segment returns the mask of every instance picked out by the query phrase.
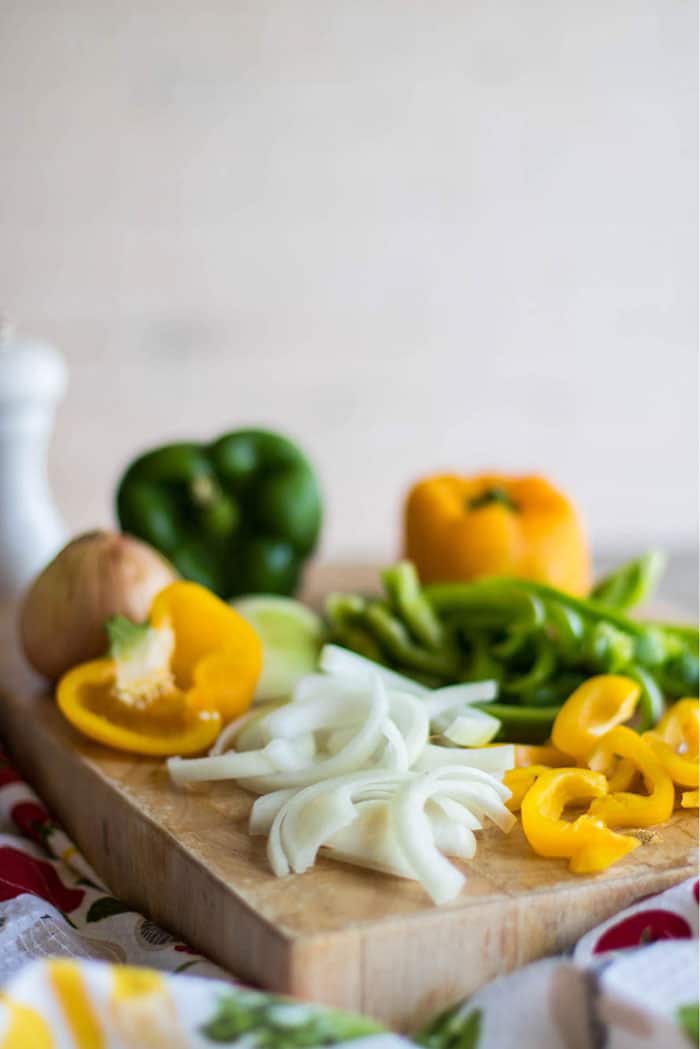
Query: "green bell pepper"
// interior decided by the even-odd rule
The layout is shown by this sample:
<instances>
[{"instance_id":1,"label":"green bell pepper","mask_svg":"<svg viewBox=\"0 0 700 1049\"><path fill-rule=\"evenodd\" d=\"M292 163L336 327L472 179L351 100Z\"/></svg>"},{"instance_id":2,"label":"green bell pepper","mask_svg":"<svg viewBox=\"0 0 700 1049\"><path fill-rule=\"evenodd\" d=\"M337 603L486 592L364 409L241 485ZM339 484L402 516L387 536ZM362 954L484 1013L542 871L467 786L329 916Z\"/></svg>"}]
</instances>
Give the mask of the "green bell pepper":
<instances>
[{"instance_id":1,"label":"green bell pepper","mask_svg":"<svg viewBox=\"0 0 700 1049\"><path fill-rule=\"evenodd\" d=\"M282 435L262 430L248 429L226 434L210 444L176 443L147 452L132 463L120 481L115 499L121 529L150 543L170 559L183 577L202 583L222 597L254 592L291 594L297 589L303 564L317 544L322 514L320 488L314 469L300 449Z\"/></svg>"}]
</instances>

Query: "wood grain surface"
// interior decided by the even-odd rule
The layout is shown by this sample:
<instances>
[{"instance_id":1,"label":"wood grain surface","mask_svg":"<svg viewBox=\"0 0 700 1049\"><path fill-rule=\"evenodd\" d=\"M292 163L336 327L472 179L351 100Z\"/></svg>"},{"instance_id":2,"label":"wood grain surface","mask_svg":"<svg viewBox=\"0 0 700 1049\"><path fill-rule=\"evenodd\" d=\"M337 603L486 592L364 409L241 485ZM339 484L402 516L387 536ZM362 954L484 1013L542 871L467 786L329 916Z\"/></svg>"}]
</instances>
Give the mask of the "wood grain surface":
<instances>
[{"instance_id":1,"label":"wood grain surface","mask_svg":"<svg viewBox=\"0 0 700 1049\"><path fill-rule=\"evenodd\" d=\"M312 872L280 880L269 872L263 840L250 838L245 830L252 797L242 790L224 783L180 791L171 785L161 762L121 755L80 738L62 718L41 683L20 662L15 641L13 608L4 606L0 639L0 732L20 768L52 808L111 890L241 977L270 988L368 1013L396 1028L408 1030L493 977L533 959L566 948L587 929L639 897L666 888L697 870L697 821L694 814L678 813L669 823L644 834L644 845L601 876L580 878L568 873L564 862L541 859L530 852L519 826L507 837L494 830L482 832L476 860L463 866L469 877L462 895L448 906L434 907L418 884L321 859ZM318 568L310 579L306 595L314 603L323 592L341 587L365 589L375 584L372 570Z\"/></svg>"}]
</instances>

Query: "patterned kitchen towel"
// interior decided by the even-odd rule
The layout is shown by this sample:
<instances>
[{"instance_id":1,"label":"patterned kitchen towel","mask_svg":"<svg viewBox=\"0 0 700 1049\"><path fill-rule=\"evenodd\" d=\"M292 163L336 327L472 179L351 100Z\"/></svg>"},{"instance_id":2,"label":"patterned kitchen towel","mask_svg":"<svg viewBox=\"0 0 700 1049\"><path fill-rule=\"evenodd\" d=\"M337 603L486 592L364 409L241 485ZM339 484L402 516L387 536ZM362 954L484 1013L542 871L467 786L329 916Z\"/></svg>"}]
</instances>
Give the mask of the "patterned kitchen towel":
<instances>
[{"instance_id":1,"label":"patterned kitchen towel","mask_svg":"<svg viewBox=\"0 0 700 1049\"><path fill-rule=\"evenodd\" d=\"M322 1006L313 1006L214 980L129 967L62 959L26 965L0 998L0 1046L4 1049L218 1049L223 1046L235 1046L239 1049L295 1049L352 1044L353 1049L410 1049L411 1043L384 1031L373 1021Z\"/></svg>"},{"instance_id":2,"label":"patterned kitchen towel","mask_svg":"<svg viewBox=\"0 0 700 1049\"><path fill-rule=\"evenodd\" d=\"M698 879L689 879L667 891L634 904L586 934L577 944L571 958L546 958L491 982L463 1003L435 1018L416 1039L430 1049L688 1049L688 1044L698 1046L698 987L699 973L698 918Z\"/></svg>"},{"instance_id":3,"label":"patterned kitchen towel","mask_svg":"<svg viewBox=\"0 0 700 1049\"><path fill-rule=\"evenodd\" d=\"M28 960L59 956L103 960L175 972L192 971L199 975L231 980L231 976L110 894L67 836L0 750L0 988L6 984Z\"/></svg>"}]
</instances>

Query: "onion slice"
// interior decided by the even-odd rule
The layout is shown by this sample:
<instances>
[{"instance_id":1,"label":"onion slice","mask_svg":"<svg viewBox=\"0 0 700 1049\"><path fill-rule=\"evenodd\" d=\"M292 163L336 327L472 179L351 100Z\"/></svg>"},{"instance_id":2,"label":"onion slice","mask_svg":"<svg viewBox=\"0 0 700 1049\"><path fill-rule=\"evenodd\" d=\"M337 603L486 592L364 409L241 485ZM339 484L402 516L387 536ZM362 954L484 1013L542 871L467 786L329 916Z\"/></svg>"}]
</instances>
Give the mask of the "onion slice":
<instances>
[{"instance_id":1,"label":"onion slice","mask_svg":"<svg viewBox=\"0 0 700 1049\"><path fill-rule=\"evenodd\" d=\"M428 742L412 767L417 771L429 771L449 765L480 769L500 778L515 765L515 745L507 744L472 749L438 746Z\"/></svg>"},{"instance_id":2,"label":"onion slice","mask_svg":"<svg viewBox=\"0 0 700 1049\"><path fill-rule=\"evenodd\" d=\"M427 696L430 690L410 678L406 677L356 653L337 645L327 644L322 648L319 665L321 669L329 674L354 678L366 684L374 678L379 677L387 687L392 688L418 696Z\"/></svg>"}]
</instances>

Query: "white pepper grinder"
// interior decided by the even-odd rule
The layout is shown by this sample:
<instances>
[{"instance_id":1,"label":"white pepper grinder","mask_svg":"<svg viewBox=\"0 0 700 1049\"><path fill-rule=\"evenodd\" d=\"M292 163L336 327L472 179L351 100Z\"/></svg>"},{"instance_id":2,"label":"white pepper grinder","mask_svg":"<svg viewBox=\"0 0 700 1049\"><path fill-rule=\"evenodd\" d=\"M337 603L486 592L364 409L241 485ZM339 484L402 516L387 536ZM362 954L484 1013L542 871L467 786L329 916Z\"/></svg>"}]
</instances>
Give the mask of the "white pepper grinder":
<instances>
[{"instance_id":1,"label":"white pepper grinder","mask_svg":"<svg viewBox=\"0 0 700 1049\"><path fill-rule=\"evenodd\" d=\"M66 541L65 528L51 497L47 475L47 456L56 405L65 392L67 381L66 363L59 351L49 344L16 336L12 327L0 317L0 596L18 594Z\"/></svg>"}]
</instances>

